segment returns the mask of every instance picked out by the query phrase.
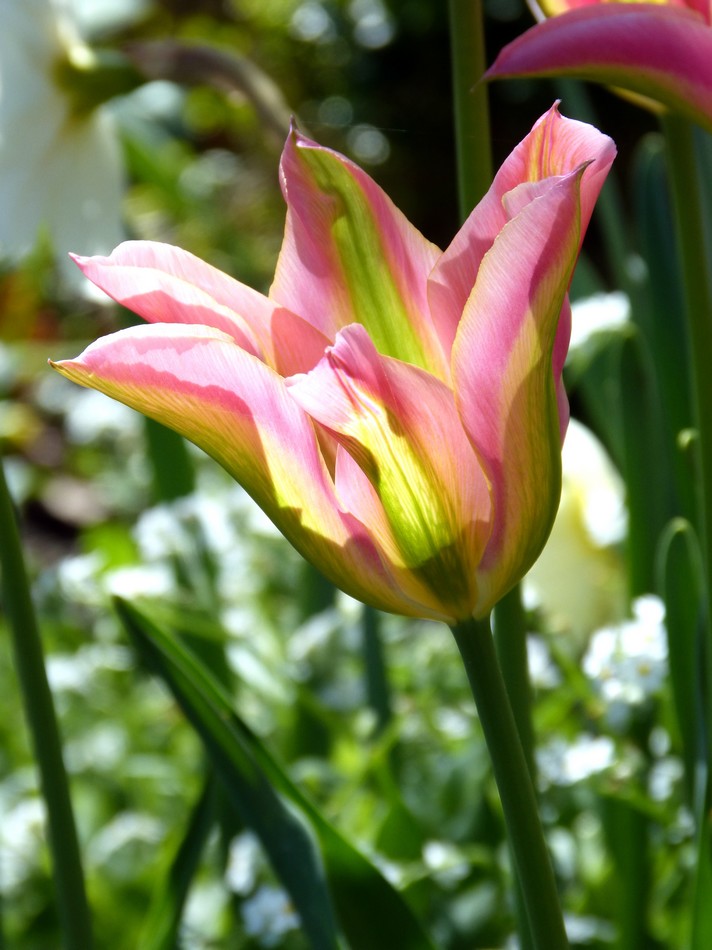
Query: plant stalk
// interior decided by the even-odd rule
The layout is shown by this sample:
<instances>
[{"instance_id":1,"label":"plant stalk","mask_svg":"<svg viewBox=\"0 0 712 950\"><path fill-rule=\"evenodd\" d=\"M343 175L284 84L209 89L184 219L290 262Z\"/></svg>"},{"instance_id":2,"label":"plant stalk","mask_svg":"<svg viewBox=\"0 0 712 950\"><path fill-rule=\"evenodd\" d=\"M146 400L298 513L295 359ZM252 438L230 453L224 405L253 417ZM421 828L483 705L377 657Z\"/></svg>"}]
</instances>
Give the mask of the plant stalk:
<instances>
[{"instance_id":1,"label":"plant stalk","mask_svg":"<svg viewBox=\"0 0 712 950\"><path fill-rule=\"evenodd\" d=\"M449 8L455 133L460 219L464 220L490 187L493 175L491 152L488 94L487 84L480 82L486 68L482 0L449 0Z\"/></svg>"},{"instance_id":2,"label":"plant stalk","mask_svg":"<svg viewBox=\"0 0 712 950\"><path fill-rule=\"evenodd\" d=\"M488 619L480 621L471 619L454 626L452 630L463 660L489 751L501 801L515 869L528 919L532 943L536 950L567 950L568 944L553 871L545 842L532 780L498 661Z\"/></svg>"}]
</instances>

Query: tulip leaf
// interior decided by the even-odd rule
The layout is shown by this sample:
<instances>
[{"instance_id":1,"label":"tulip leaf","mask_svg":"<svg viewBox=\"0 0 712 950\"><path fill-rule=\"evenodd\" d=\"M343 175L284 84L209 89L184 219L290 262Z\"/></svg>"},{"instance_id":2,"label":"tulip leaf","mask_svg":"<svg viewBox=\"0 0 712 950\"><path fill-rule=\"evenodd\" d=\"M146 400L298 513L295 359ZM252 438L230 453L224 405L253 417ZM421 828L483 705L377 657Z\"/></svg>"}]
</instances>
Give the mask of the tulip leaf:
<instances>
[{"instance_id":1,"label":"tulip leaf","mask_svg":"<svg viewBox=\"0 0 712 950\"><path fill-rule=\"evenodd\" d=\"M696 785L697 761L704 758L704 724L699 720L703 708L699 657L701 639L703 635L702 576L702 559L696 534L690 523L678 517L668 525L661 539L658 555L658 586L665 604L671 686L676 719L681 738L688 793L693 805Z\"/></svg>"},{"instance_id":2,"label":"tulip leaf","mask_svg":"<svg viewBox=\"0 0 712 950\"><path fill-rule=\"evenodd\" d=\"M662 435L667 444L666 454L670 460L677 498L676 512L692 518L695 509L692 472L677 443L678 434L692 425L691 390L686 380L681 380L680 367L686 364L688 349L686 320L670 318L683 313L680 270L674 238L674 223L667 178L663 139L658 135L649 135L642 141L637 151L633 178L635 213L641 252L646 264L645 298L643 306L636 308L635 319L645 335L655 367L662 407Z\"/></svg>"},{"instance_id":3,"label":"tulip leaf","mask_svg":"<svg viewBox=\"0 0 712 950\"><path fill-rule=\"evenodd\" d=\"M195 656L172 634L160 628L133 605L116 598L116 606L123 623L140 652L168 686L186 716L201 737L217 773L246 823L258 834L277 871L291 895L314 946L327 946L328 934L335 935L335 926L330 920L330 893L339 916L339 923L352 950L389 950L396 945L404 950L431 950L432 944L401 895L386 880L375 867L335 829L293 783L265 747L233 709L229 697ZM323 876L305 827L317 838L324 867Z\"/></svg>"},{"instance_id":4,"label":"tulip leaf","mask_svg":"<svg viewBox=\"0 0 712 950\"><path fill-rule=\"evenodd\" d=\"M304 823L287 805L256 760L253 751L235 726L227 698L220 685L191 652L127 602L117 599L116 604L121 621L150 668L162 678L200 737L234 807L259 838L278 876L289 893L312 945L316 950L336 950L339 941L328 889L312 837Z\"/></svg>"},{"instance_id":5,"label":"tulip leaf","mask_svg":"<svg viewBox=\"0 0 712 950\"><path fill-rule=\"evenodd\" d=\"M622 472L626 486L626 497L629 517L628 540L629 579L631 596L642 595L654 589L654 567L657 544L668 517L668 502L663 489L671 482L663 476L669 463L661 442L660 401L654 372L642 334L632 324L620 343L620 400L623 429L622 452ZM651 470L657 473L655 478L650 477Z\"/></svg>"},{"instance_id":6,"label":"tulip leaf","mask_svg":"<svg viewBox=\"0 0 712 950\"><path fill-rule=\"evenodd\" d=\"M164 877L153 891L151 903L143 928L137 950L171 950L178 945L178 933L185 901L200 861L203 850L215 820L215 778L210 774L193 809L185 831Z\"/></svg>"}]
</instances>

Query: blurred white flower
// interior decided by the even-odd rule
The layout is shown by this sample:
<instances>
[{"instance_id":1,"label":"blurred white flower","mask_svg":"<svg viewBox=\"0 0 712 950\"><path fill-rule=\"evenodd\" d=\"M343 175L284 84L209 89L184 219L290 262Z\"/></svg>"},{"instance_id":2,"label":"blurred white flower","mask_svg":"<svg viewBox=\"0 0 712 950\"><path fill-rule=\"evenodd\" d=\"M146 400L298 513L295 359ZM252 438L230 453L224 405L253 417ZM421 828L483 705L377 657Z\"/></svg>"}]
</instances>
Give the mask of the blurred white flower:
<instances>
[{"instance_id":1,"label":"blurred white flower","mask_svg":"<svg viewBox=\"0 0 712 950\"><path fill-rule=\"evenodd\" d=\"M253 890L257 882L258 873L264 868L264 855L259 840L255 834L246 830L234 838L230 844L225 877L227 887L234 893L245 896Z\"/></svg>"},{"instance_id":2,"label":"blurred white flower","mask_svg":"<svg viewBox=\"0 0 712 950\"><path fill-rule=\"evenodd\" d=\"M632 707L641 705L660 691L667 674L667 639L664 624L664 610L662 602L654 595L636 599L633 606L634 618L599 630L592 637L583 661L583 669L608 706L607 717L615 726L626 726Z\"/></svg>"},{"instance_id":3,"label":"blurred white flower","mask_svg":"<svg viewBox=\"0 0 712 950\"><path fill-rule=\"evenodd\" d=\"M279 945L283 935L301 926L299 918L290 902L288 894L282 889L268 884L259 888L255 894L244 901L241 908L245 930L248 936L254 936L263 947L275 947Z\"/></svg>"},{"instance_id":4,"label":"blurred white flower","mask_svg":"<svg viewBox=\"0 0 712 950\"><path fill-rule=\"evenodd\" d=\"M104 108L80 111L61 78L62 73L91 65L92 53L79 36L66 1L60 0L0 0L0 219L0 259L17 259L34 248L41 233L48 235L63 272L78 288L86 283L66 255L72 250L87 254L106 252L122 240L121 218L122 170L119 143L111 117Z\"/></svg>"},{"instance_id":5,"label":"blurred white flower","mask_svg":"<svg viewBox=\"0 0 712 950\"><path fill-rule=\"evenodd\" d=\"M605 736L596 737L581 733L572 743L562 738L556 738L537 749L536 756L539 777L544 786L570 786L611 767L615 761L615 748L612 738Z\"/></svg>"},{"instance_id":6,"label":"blurred white flower","mask_svg":"<svg viewBox=\"0 0 712 950\"><path fill-rule=\"evenodd\" d=\"M585 345L597 334L613 330L625 325L630 319L630 301L625 293L617 291L610 293L599 293L572 303L572 330L569 350L572 354Z\"/></svg>"},{"instance_id":7,"label":"blurred white flower","mask_svg":"<svg viewBox=\"0 0 712 950\"><path fill-rule=\"evenodd\" d=\"M9 897L14 890L22 888L28 876L37 870L41 865L45 838L46 808L44 800L37 795L32 795L21 799L10 807L3 807L3 820L0 826L0 858L2 869L2 880L0 888L4 897Z\"/></svg>"},{"instance_id":8,"label":"blurred white flower","mask_svg":"<svg viewBox=\"0 0 712 950\"><path fill-rule=\"evenodd\" d=\"M558 512L547 546L524 580L526 601L542 608L550 628L570 634L578 647L582 647L591 632L604 624L621 619L625 608L625 574L621 556L614 546L626 536L626 518L623 483L601 443L585 426L571 419L562 452L562 494Z\"/></svg>"}]
</instances>

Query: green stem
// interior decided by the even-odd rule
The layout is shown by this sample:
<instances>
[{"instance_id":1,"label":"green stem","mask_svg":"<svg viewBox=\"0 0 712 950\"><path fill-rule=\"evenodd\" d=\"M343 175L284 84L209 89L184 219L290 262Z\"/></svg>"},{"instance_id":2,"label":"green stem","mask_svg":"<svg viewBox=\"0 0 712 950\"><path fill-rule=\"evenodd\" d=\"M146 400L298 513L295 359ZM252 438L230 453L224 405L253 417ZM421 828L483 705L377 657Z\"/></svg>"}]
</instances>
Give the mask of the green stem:
<instances>
[{"instance_id":1,"label":"green stem","mask_svg":"<svg viewBox=\"0 0 712 950\"><path fill-rule=\"evenodd\" d=\"M362 642L368 701L376 716L376 732L380 735L392 720L392 712L390 690L381 636L380 615L373 607L365 606L363 611L362 626Z\"/></svg>"},{"instance_id":2,"label":"green stem","mask_svg":"<svg viewBox=\"0 0 712 950\"><path fill-rule=\"evenodd\" d=\"M496 604L493 613L493 625L495 649L532 782L536 781L534 753L534 734L531 716L531 687L529 678L525 619L520 587L518 584ZM520 950L531 950L533 944L521 886L518 881L514 895L520 942Z\"/></svg>"},{"instance_id":3,"label":"green stem","mask_svg":"<svg viewBox=\"0 0 712 950\"><path fill-rule=\"evenodd\" d=\"M47 678L41 642L31 598L12 501L7 488L2 463L0 459L0 565L2 572L2 595L10 632L22 698L39 769L42 792L47 807L49 843L53 858L53 871L64 947L68 950L90 950L93 943L90 916L86 896L79 848L56 716Z\"/></svg>"},{"instance_id":4,"label":"green stem","mask_svg":"<svg viewBox=\"0 0 712 950\"><path fill-rule=\"evenodd\" d=\"M531 687L529 677L526 634L526 620L522 603L520 586L518 585L497 603L494 609L493 618L495 645L498 659L531 777L535 778L534 753L534 734L531 716Z\"/></svg>"},{"instance_id":5,"label":"green stem","mask_svg":"<svg viewBox=\"0 0 712 950\"><path fill-rule=\"evenodd\" d=\"M698 432L698 517L705 578L706 640L704 654L712 657L712 586L709 581L712 552L712 388L709 383L709 374L712 363L712 298L700 186L692 126L685 120L671 113L663 116L662 125L665 136L669 175L672 191L690 347L689 355L696 427ZM712 702L708 701L706 712L708 766L712 759ZM707 697L712 696L712 683L707 682Z\"/></svg>"},{"instance_id":6,"label":"green stem","mask_svg":"<svg viewBox=\"0 0 712 950\"><path fill-rule=\"evenodd\" d=\"M486 68L482 0L449 0L449 9L457 166L460 215L463 221L491 186L493 174L492 169L488 96L487 84L480 82Z\"/></svg>"},{"instance_id":7,"label":"green stem","mask_svg":"<svg viewBox=\"0 0 712 950\"><path fill-rule=\"evenodd\" d=\"M497 659L488 621L468 620L456 625L452 630L464 663L493 765L494 776L498 787L515 867L528 917L533 945L538 950L565 950L568 946L553 870L546 847L534 790L515 720Z\"/></svg>"}]
</instances>

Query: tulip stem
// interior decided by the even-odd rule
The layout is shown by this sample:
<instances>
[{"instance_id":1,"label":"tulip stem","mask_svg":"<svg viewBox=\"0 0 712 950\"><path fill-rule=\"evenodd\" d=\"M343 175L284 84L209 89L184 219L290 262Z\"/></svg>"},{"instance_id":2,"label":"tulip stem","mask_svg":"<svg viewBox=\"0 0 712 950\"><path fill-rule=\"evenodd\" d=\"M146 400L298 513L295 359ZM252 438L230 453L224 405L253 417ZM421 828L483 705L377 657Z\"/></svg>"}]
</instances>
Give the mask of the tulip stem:
<instances>
[{"instance_id":1,"label":"tulip stem","mask_svg":"<svg viewBox=\"0 0 712 950\"><path fill-rule=\"evenodd\" d=\"M689 122L670 112L661 119L665 135L668 171L672 191L690 347L691 380L696 427L698 432L698 520L706 582L704 591L707 625L706 655L712 658L712 586L709 581L712 555L712 388L709 383L709 374L712 363L712 291L710 287L706 237L702 209L703 205L695 149L693 128ZM708 758L712 763L712 704L708 704L707 723Z\"/></svg>"},{"instance_id":2,"label":"tulip stem","mask_svg":"<svg viewBox=\"0 0 712 950\"><path fill-rule=\"evenodd\" d=\"M546 847L533 784L502 674L497 658L489 621L468 620L454 626L452 630L464 663L489 751L502 806L515 868L528 918L533 946L538 950L565 950L568 946L553 870Z\"/></svg>"},{"instance_id":3,"label":"tulip stem","mask_svg":"<svg viewBox=\"0 0 712 950\"><path fill-rule=\"evenodd\" d=\"M491 154L488 91L487 84L480 82L486 69L482 0L449 0L452 71L460 217L463 221L489 189L493 175Z\"/></svg>"},{"instance_id":4,"label":"tulip stem","mask_svg":"<svg viewBox=\"0 0 712 950\"><path fill-rule=\"evenodd\" d=\"M2 599L12 643L20 689L40 775L41 788L47 810L48 838L53 860L53 872L64 946L69 950L88 950L92 945L92 930L84 883L80 854L58 727L52 697L47 678L41 641L31 598L14 510L0 459L0 565L2 577Z\"/></svg>"}]
</instances>

